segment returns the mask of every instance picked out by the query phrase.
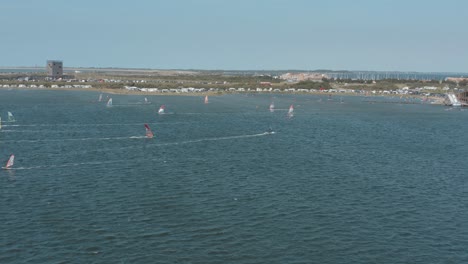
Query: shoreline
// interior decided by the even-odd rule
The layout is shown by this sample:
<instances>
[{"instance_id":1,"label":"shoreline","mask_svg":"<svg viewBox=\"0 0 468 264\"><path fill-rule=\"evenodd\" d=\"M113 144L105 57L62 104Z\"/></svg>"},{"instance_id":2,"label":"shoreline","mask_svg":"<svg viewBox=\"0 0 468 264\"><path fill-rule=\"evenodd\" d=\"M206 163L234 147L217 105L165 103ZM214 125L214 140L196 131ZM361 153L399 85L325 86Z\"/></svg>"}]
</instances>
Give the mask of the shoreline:
<instances>
[{"instance_id":1,"label":"shoreline","mask_svg":"<svg viewBox=\"0 0 468 264\"><path fill-rule=\"evenodd\" d=\"M134 91L124 89L102 88L49 88L51 87L43 88L35 88L13 87L5 88L0 86L0 90L28 90L61 91L80 91L122 95L142 95L165 96L220 96L234 94L254 94L287 95L317 95L337 97L338 96L360 96L364 97L367 95L355 93L335 93L315 91L311 92L259 92L255 91L249 92L239 92L219 91L215 92L211 91L201 92L181 93L171 92L156 92ZM377 94L368 95L369 98L376 97L392 97L415 98L422 98L427 97L422 95L415 95L409 94L405 95ZM443 105L443 99L439 97L430 96L426 98L435 101L430 104Z\"/></svg>"}]
</instances>

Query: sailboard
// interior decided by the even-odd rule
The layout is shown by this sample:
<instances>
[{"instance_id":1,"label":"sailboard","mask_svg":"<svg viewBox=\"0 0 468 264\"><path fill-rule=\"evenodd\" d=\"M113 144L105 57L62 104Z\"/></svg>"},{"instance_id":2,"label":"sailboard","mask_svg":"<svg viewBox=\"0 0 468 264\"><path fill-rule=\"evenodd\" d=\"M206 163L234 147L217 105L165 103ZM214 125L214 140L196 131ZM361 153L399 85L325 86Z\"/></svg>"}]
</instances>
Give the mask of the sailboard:
<instances>
[{"instance_id":1,"label":"sailboard","mask_svg":"<svg viewBox=\"0 0 468 264\"><path fill-rule=\"evenodd\" d=\"M288 117L293 117L294 110L294 106L292 104L289 108L288 113Z\"/></svg>"},{"instance_id":2,"label":"sailboard","mask_svg":"<svg viewBox=\"0 0 468 264\"><path fill-rule=\"evenodd\" d=\"M208 97L206 94L204 101L205 104L208 104L209 102Z\"/></svg>"},{"instance_id":3,"label":"sailboard","mask_svg":"<svg viewBox=\"0 0 468 264\"><path fill-rule=\"evenodd\" d=\"M8 121L11 122L15 122L16 121L12 113L8 111Z\"/></svg>"},{"instance_id":4,"label":"sailboard","mask_svg":"<svg viewBox=\"0 0 468 264\"><path fill-rule=\"evenodd\" d=\"M165 105L161 105L158 111L158 114L164 114L165 112Z\"/></svg>"},{"instance_id":5,"label":"sailboard","mask_svg":"<svg viewBox=\"0 0 468 264\"><path fill-rule=\"evenodd\" d=\"M149 138L153 138L154 134L153 133L148 125L149 124L144 124L146 131L146 137Z\"/></svg>"},{"instance_id":6,"label":"sailboard","mask_svg":"<svg viewBox=\"0 0 468 264\"><path fill-rule=\"evenodd\" d=\"M103 94L100 94L99 97L98 102L101 102L102 100Z\"/></svg>"},{"instance_id":7,"label":"sailboard","mask_svg":"<svg viewBox=\"0 0 468 264\"><path fill-rule=\"evenodd\" d=\"M275 107L273 102L272 101L269 107L269 110L270 112L274 112L274 107Z\"/></svg>"},{"instance_id":8,"label":"sailboard","mask_svg":"<svg viewBox=\"0 0 468 264\"><path fill-rule=\"evenodd\" d=\"M271 127L271 125L266 132L263 134L275 134L275 133Z\"/></svg>"},{"instance_id":9,"label":"sailboard","mask_svg":"<svg viewBox=\"0 0 468 264\"><path fill-rule=\"evenodd\" d=\"M14 154L11 154L11 155L6 164L4 168L3 166L2 169L11 169L14 164L14 158L15 158Z\"/></svg>"},{"instance_id":10,"label":"sailboard","mask_svg":"<svg viewBox=\"0 0 468 264\"><path fill-rule=\"evenodd\" d=\"M148 100L145 96L144 101L144 103L147 104L150 102Z\"/></svg>"},{"instance_id":11,"label":"sailboard","mask_svg":"<svg viewBox=\"0 0 468 264\"><path fill-rule=\"evenodd\" d=\"M108 101L106 106L108 107L112 107L112 99L111 97Z\"/></svg>"}]
</instances>

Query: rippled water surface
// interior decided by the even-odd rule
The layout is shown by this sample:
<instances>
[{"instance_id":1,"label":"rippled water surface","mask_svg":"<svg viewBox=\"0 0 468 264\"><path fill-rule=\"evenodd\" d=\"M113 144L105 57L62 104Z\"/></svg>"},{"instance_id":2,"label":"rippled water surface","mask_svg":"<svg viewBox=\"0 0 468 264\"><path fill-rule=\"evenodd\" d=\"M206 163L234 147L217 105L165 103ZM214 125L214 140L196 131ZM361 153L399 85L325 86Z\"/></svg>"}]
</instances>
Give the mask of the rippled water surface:
<instances>
[{"instance_id":1,"label":"rippled water surface","mask_svg":"<svg viewBox=\"0 0 468 264\"><path fill-rule=\"evenodd\" d=\"M0 159L5 162L10 154L16 154L14 170L0 170L0 263L334 263L468 263L468 175L467 150L468 112L427 104L378 103L400 99L376 98L372 104L361 97L333 97L305 95L232 95L210 97L210 103L205 105L202 96L147 96L151 104L143 104L144 96L112 95L114 106L108 109L103 102L97 102L98 92L0 90L0 116L5 121L8 110L14 114L16 122L4 122L0 132ZM153 139L145 139L144 123L148 123L156 135ZM287 110L292 103L295 107L294 117L287 118ZM167 115L157 115L157 109L165 103ZM271 114L267 108L273 100L277 110ZM265 134L270 126L276 134Z\"/></svg>"}]
</instances>

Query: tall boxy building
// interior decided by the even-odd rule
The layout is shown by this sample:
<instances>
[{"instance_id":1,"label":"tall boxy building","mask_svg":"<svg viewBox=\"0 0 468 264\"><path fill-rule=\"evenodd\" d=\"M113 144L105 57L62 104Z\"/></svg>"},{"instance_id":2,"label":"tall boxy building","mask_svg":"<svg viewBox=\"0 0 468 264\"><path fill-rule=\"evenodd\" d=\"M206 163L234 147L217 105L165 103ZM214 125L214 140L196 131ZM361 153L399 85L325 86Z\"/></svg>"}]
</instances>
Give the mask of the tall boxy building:
<instances>
[{"instance_id":1,"label":"tall boxy building","mask_svg":"<svg viewBox=\"0 0 468 264\"><path fill-rule=\"evenodd\" d=\"M52 60L48 60L47 63L47 69L48 77L56 79L58 78L62 78L63 74L63 63L62 61Z\"/></svg>"}]
</instances>

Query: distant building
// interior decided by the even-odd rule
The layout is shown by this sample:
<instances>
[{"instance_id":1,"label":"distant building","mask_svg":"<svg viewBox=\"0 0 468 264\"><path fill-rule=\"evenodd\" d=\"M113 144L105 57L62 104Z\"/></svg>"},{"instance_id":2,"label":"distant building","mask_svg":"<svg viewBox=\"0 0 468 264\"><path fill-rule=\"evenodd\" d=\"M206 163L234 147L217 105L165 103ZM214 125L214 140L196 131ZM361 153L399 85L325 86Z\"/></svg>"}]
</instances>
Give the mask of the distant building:
<instances>
[{"instance_id":1,"label":"distant building","mask_svg":"<svg viewBox=\"0 0 468 264\"><path fill-rule=\"evenodd\" d=\"M281 75L280 78L281 79L292 82L309 81L322 81L323 78L328 78L328 76L324 74L316 73L288 73Z\"/></svg>"},{"instance_id":2,"label":"distant building","mask_svg":"<svg viewBox=\"0 0 468 264\"><path fill-rule=\"evenodd\" d=\"M462 103L463 106L467 106L468 104L468 92L465 91L460 93L457 96L458 100Z\"/></svg>"},{"instance_id":3,"label":"distant building","mask_svg":"<svg viewBox=\"0 0 468 264\"><path fill-rule=\"evenodd\" d=\"M445 78L445 81L453 82L457 83L457 84L461 82L468 81L468 78L460 77L449 77Z\"/></svg>"},{"instance_id":4,"label":"distant building","mask_svg":"<svg viewBox=\"0 0 468 264\"><path fill-rule=\"evenodd\" d=\"M47 63L47 69L48 77L55 79L62 78L63 74L63 63L62 61L52 60L48 60Z\"/></svg>"},{"instance_id":5,"label":"distant building","mask_svg":"<svg viewBox=\"0 0 468 264\"><path fill-rule=\"evenodd\" d=\"M270 86L273 84L270 82L260 82L260 85L263 86Z\"/></svg>"}]
</instances>

